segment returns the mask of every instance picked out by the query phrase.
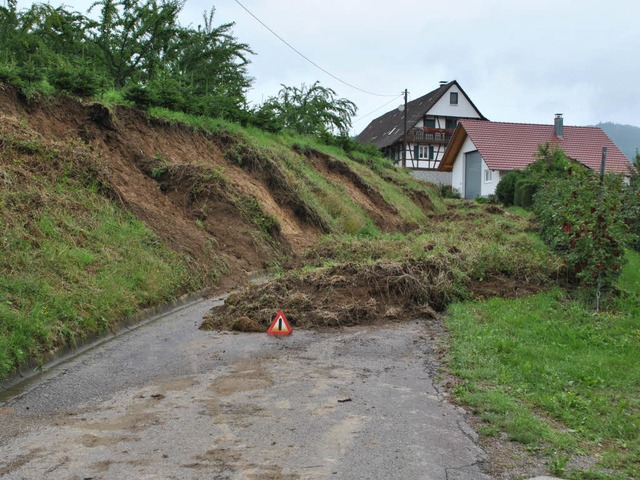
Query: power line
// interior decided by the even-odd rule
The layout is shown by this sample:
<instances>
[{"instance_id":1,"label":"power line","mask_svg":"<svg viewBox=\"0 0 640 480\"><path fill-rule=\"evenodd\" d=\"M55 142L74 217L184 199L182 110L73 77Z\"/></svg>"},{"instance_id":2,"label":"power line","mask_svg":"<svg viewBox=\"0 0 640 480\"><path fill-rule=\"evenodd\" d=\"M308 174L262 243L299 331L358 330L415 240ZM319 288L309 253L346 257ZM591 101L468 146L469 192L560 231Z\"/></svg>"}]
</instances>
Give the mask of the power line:
<instances>
[{"instance_id":1,"label":"power line","mask_svg":"<svg viewBox=\"0 0 640 480\"><path fill-rule=\"evenodd\" d=\"M370 92L353 85L341 79L325 69L313 61L289 43L283 38L263 22L238 0L234 1L264 27L286 45L295 52L314 66L336 80L351 88L370 95L382 97L395 97L395 95L387 95Z\"/></svg>"},{"instance_id":2,"label":"power line","mask_svg":"<svg viewBox=\"0 0 640 480\"><path fill-rule=\"evenodd\" d=\"M358 119L354 122L352 123L357 123L363 119L379 111L380 110L393 102L404 95L404 93L401 93L388 102L372 111L364 115L358 117Z\"/></svg>"}]
</instances>

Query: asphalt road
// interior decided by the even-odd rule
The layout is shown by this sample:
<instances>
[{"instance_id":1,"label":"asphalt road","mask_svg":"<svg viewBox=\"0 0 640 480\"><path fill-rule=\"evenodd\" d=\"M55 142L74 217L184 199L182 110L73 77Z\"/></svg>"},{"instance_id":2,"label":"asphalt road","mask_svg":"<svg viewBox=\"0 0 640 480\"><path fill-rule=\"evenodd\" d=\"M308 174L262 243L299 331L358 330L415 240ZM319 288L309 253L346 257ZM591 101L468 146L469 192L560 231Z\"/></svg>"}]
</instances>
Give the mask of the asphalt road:
<instances>
[{"instance_id":1,"label":"asphalt road","mask_svg":"<svg viewBox=\"0 0 640 480\"><path fill-rule=\"evenodd\" d=\"M476 435L466 423L463 411L447 402L430 377L434 364L427 327L421 322L393 323L383 327L361 327L325 332L295 331L290 337L198 331L202 317L218 300L210 299L182 308L53 367L13 392L14 398L0 397L0 477L4 479L439 479L448 480L489 479L482 471L488 457L476 444Z\"/></svg>"}]
</instances>

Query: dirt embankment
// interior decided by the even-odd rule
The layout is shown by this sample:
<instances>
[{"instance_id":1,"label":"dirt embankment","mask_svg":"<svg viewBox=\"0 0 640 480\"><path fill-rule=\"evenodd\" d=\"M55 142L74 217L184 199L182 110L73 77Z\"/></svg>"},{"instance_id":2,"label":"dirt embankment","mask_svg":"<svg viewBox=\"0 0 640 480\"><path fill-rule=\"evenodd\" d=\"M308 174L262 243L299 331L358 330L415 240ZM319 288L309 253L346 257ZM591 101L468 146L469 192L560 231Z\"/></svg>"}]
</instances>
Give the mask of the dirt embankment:
<instances>
[{"instance_id":1,"label":"dirt embankment","mask_svg":"<svg viewBox=\"0 0 640 480\"><path fill-rule=\"evenodd\" d=\"M62 142L80 142L88 147L101 175L100 181L113 199L145 223L174 250L189 257L195 269L223 271L221 288L227 288L238 283L249 273L268 267L270 263L313 244L329 227L314 216L313 208L290 187L287 192L286 179L273 168L268 172L229 161L229 150L238 148L238 140L227 134L214 135L196 131L186 126L152 119L144 112L125 107L110 110L98 104L84 104L74 99L62 97L43 100L26 100L10 87L0 85L0 136L36 141L40 147L54 149ZM341 184L381 231L393 231L405 225L394 206L390 205L342 161L319 155L305 160L332 184Z\"/></svg>"}]
</instances>

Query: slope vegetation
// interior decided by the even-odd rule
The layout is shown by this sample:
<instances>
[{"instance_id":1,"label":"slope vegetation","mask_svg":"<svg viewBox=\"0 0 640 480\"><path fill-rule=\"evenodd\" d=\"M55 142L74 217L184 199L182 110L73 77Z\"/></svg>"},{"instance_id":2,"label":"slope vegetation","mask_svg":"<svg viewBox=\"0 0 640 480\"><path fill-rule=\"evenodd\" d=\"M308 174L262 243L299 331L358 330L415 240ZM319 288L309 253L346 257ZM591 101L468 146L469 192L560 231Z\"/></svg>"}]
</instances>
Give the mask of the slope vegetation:
<instances>
[{"instance_id":1,"label":"slope vegetation","mask_svg":"<svg viewBox=\"0 0 640 480\"><path fill-rule=\"evenodd\" d=\"M349 157L341 150L316 144L307 138L280 137L195 118L186 119L192 126L125 107L107 108L98 104L85 104L69 97L23 98L14 89L0 84L0 369L0 378L21 364L83 337L117 327L118 320L142 307L156 304L182 293L205 287L230 288L246 279L247 274L280 265L314 243L322 234L369 234L426 228L428 215L442 209L438 195L427 185L416 181L377 158Z\"/></svg>"}]
</instances>

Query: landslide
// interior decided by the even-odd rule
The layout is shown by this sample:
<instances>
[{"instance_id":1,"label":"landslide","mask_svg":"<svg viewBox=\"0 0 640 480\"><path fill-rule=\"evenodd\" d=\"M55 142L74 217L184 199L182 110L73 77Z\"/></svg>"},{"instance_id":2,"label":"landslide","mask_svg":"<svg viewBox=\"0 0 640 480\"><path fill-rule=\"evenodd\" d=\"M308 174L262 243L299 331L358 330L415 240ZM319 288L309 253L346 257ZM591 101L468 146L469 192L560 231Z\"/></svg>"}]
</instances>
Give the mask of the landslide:
<instances>
[{"instance_id":1,"label":"landslide","mask_svg":"<svg viewBox=\"0 0 640 480\"><path fill-rule=\"evenodd\" d=\"M0 84L0 232L3 255L0 261L0 341L4 355L0 360L0 377L23 362L75 342L87 335L117 328L118 320L134 310L201 287L228 289L246 281L248 274L287 263L325 234L366 234L412 230L427 225L427 216L441 208L439 197L431 187L415 180L381 160L354 155L301 138L281 137L223 124L214 128L194 127L123 106L110 108L64 96L26 98L10 86Z\"/></svg>"},{"instance_id":2,"label":"landslide","mask_svg":"<svg viewBox=\"0 0 640 480\"><path fill-rule=\"evenodd\" d=\"M260 285L250 285L230 295L223 306L214 308L206 316L201 328L208 330L266 331L278 310L283 310L293 328L331 328L409 320L434 320L453 301L473 298L482 299L494 297L513 298L533 294L557 285L565 275L564 264L531 231L530 219L512 214L494 205L480 205L475 202L452 201L444 213L431 213L429 227L402 235L384 234L353 239L343 236L325 236L298 259L297 268Z\"/></svg>"}]
</instances>

